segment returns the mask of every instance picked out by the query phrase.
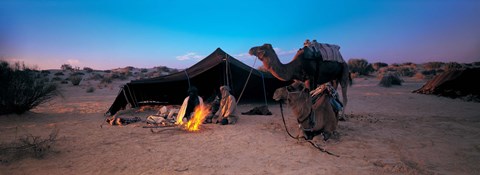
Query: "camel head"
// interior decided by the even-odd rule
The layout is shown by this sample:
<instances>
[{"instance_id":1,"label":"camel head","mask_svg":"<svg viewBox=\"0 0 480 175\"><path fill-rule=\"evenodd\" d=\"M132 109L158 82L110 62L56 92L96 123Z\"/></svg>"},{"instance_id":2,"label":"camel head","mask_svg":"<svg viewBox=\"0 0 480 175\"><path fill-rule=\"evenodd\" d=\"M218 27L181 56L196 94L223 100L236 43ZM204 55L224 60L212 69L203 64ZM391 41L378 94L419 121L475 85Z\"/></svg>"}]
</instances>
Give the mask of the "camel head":
<instances>
[{"instance_id":1,"label":"camel head","mask_svg":"<svg viewBox=\"0 0 480 175\"><path fill-rule=\"evenodd\" d=\"M259 59L260 60L265 63L266 62L270 61L270 59L278 59L278 57L275 52L271 44L265 44L261 46L252 47L249 51L249 54L258 57ZM265 66L268 66L268 64L264 64ZM265 67L267 68L269 67Z\"/></svg>"},{"instance_id":2,"label":"camel head","mask_svg":"<svg viewBox=\"0 0 480 175\"><path fill-rule=\"evenodd\" d=\"M289 104L291 100L297 101L300 98L304 98L309 96L309 90L305 85L303 82L295 80L291 85L279 88L275 90L273 97L273 99L277 101L284 100L289 100Z\"/></svg>"}]
</instances>

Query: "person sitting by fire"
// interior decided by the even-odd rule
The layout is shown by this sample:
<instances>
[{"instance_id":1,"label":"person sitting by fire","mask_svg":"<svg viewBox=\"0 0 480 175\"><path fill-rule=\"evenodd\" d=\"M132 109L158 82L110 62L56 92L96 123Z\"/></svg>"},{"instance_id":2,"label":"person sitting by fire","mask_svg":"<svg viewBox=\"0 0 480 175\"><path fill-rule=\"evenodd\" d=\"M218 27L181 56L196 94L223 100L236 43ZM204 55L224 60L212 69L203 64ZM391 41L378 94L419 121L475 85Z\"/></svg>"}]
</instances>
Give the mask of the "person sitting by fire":
<instances>
[{"instance_id":1,"label":"person sitting by fire","mask_svg":"<svg viewBox=\"0 0 480 175\"><path fill-rule=\"evenodd\" d=\"M236 114L236 109L237 105L236 100L234 96L230 94L230 88L227 86L221 86L220 89L221 94L220 105L219 109L215 114L213 117L213 123L218 123L222 125L233 124L237 123L238 117Z\"/></svg>"},{"instance_id":2,"label":"person sitting by fire","mask_svg":"<svg viewBox=\"0 0 480 175\"><path fill-rule=\"evenodd\" d=\"M188 91L189 96L188 96L185 98L181 107L178 114L176 124L180 124L187 121L190 120L191 117L194 112L195 108L198 106L203 106L203 99L198 94L198 89L195 87L193 86L189 88ZM182 121L185 119L186 121Z\"/></svg>"}]
</instances>

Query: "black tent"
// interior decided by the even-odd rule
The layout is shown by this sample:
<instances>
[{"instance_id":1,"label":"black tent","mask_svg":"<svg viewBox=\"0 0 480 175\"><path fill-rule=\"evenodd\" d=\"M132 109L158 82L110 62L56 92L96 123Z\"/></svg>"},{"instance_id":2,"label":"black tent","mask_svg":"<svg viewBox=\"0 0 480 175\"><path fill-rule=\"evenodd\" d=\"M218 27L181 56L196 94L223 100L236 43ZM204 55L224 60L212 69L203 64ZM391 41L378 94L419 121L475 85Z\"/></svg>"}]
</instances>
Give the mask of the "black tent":
<instances>
[{"instance_id":1,"label":"black tent","mask_svg":"<svg viewBox=\"0 0 480 175\"><path fill-rule=\"evenodd\" d=\"M134 80L124 85L106 114L113 115L122 109L124 109L128 103L131 107L138 107L144 104L181 104L187 95L187 89L191 86L197 87L199 95L207 101L219 93L219 87L223 85L228 85L231 89L231 94L242 102L265 102L271 99L275 90L280 87L290 84L291 83L278 80L269 73L259 71L243 63L229 55L218 47L214 52L196 64L182 71L168 75L154 78L138 80Z\"/></svg>"},{"instance_id":2,"label":"black tent","mask_svg":"<svg viewBox=\"0 0 480 175\"><path fill-rule=\"evenodd\" d=\"M427 82L419 89L412 92L416 93L429 94L433 94L453 98L469 96L478 101L480 98L480 84L475 83L480 75L480 68L468 68L466 69L450 70L436 76L432 79Z\"/></svg>"}]
</instances>

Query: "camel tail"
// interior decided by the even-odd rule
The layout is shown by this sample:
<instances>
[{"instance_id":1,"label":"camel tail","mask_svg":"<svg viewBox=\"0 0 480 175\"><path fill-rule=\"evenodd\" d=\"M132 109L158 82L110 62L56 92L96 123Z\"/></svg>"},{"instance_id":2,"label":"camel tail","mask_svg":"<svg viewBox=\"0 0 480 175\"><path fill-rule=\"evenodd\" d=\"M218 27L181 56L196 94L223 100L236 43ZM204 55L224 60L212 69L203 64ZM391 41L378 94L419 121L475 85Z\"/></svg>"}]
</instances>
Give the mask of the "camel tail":
<instances>
[{"instance_id":1,"label":"camel tail","mask_svg":"<svg viewBox=\"0 0 480 175\"><path fill-rule=\"evenodd\" d=\"M348 82L348 86L352 86L353 82L353 80L349 71L348 74L349 81Z\"/></svg>"}]
</instances>

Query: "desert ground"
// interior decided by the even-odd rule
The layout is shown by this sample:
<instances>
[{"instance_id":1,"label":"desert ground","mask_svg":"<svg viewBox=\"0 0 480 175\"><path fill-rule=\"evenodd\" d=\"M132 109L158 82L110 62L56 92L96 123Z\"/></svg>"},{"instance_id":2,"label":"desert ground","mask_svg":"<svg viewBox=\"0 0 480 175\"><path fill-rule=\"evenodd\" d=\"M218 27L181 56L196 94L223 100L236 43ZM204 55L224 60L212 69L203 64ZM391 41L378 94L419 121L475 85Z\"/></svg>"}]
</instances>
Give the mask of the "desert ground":
<instances>
[{"instance_id":1,"label":"desert ground","mask_svg":"<svg viewBox=\"0 0 480 175\"><path fill-rule=\"evenodd\" d=\"M17 174L343 174L480 174L480 103L429 95L415 94L410 91L420 88L426 81L407 78L402 85L388 88L378 86L379 80L373 76L366 78L356 78L348 93L349 101L346 111L347 121L339 122L338 131L340 137L323 142L319 139L314 140L322 147L338 156L329 155L314 148L308 143L290 138L284 130L279 105L274 103L269 103L269 108L273 115L241 115L237 124L224 126L212 124L202 125L200 132L189 132L173 129L152 134L151 129L141 128L147 123L141 122L123 126L111 126L105 123L103 114L107 111L117 94L121 84L127 81L113 83L92 93L85 92L88 82L82 82L81 86L61 85L62 95L24 114L0 116L0 142L10 142L21 136L30 134L46 137L55 129L59 130L57 141L52 150L41 159L29 157L11 162L0 163L0 175ZM156 110L147 110L140 112L136 109L121 111L123 117L138 116L144 119ZM296 133L296 121L287 105L285 113L289 130ZM239 103L238 112L245 112L262 104L245 104Z\"/></svg>"}]
</instances>

